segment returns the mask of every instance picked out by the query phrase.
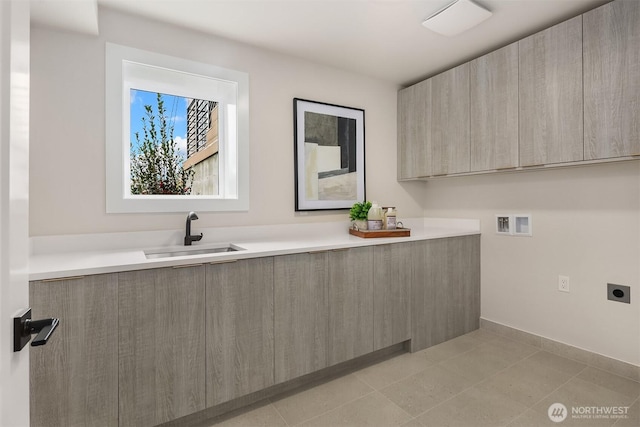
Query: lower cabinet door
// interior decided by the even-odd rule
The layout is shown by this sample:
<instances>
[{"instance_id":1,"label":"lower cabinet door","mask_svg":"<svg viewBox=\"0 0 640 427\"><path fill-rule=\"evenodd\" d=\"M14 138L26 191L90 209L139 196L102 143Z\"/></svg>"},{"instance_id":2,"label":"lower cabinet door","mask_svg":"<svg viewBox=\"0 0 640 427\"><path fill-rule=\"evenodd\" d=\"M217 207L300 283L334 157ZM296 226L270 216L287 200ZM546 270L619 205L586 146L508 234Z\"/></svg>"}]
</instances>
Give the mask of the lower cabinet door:
<instances>
[{"instance_id":1,"label":"lower cabinet door","mask_svg":"<svg viewBox=\"0 0 640 427\"><path fill-rule=\"evenodd\" d=\"M117 274L106 274L75 278L31 282L29 291L33 319L56 317L61 322L45 346L24 348L30 353L30 410L31 426L118 426L118 361Z\"/></svg>"},{"instance_id":2,"label":"lower cabinet door","mask_svg":"<svg viewBox=\"0 0 640 427\"><path fill-rule=\"evenodd\" d=\"M328 320L329 316L328 303L328 252L279 256L274 258L274 288L275 346L275 382L279 383L328 367Z\"/></svg>"},{"instance_id":3,"label":"lower cabinet door","mask_svg":"<svg viewBox=\"0 0 640 427\"><path fill-rule=\"evenodd\" d=\"M411 338L411 288L412 272L411 243L400 243L396 244L374 246L374 351L405 341Z\"/></svg>"},{"instance_id":4,"label":"lower cabinet door","mask_svg":"<svg viewBox=\"0 0 640 427\"><path fill-rule=\"evenodd\" d=\"M329 251L329 366L334 365L374 351L373 350L373 247L368 247Z\"/></svg>"},{"instance_id":5,"label":"lower cabinet door","mask_svg":"<svg viewBox=\"0 0 640 427\"><path fill-rule=\"evenodd\" d=\"M206 265L206 384L207 406L210 407L268 387L274 384L274 332L273 303L273 258L258 258L232 262Z\"/></svg>"},{"instance_id":6,"label":"lower cabinet door","mask_svg":"<svg viewBox=\"0 0 640 427\"><path fill-rule=\"evenodd\" d=\"M449 284L451 290L446 301L449 307L447 323L447 339L451 339L479 328L480 308L480 234L471 236L453 237L448 239L447 252L450 260L449 265Z\"/></svg>"},{"instance_id":7,"label":"lower cabinet door","mask_svg":"<svg viewBox=\"0 0 640 427\"><path fill-rule=\"evenodd\" d=\"M447 278L448 272L448 266L447 239L435 239L410 243L413 247L413 261L414 267L412 285L412 332L411 351L417 351L446 341L448 316L447 295L449 291Z\"/></svg>"},{"instance_id":8,"label":"lower cabinet door","mask_svg":"<svg viewBox=\"0 0 640 427\"><path fill-rule=\"evenodd\" d=\"M411 243L413 247L412 254L414 266L412 284L412 335L411 350L415 351L435 345L479 328L480 306L480 235L467 236L437 239Z\"/></svg>"},{"instance_id":9,"label":"lower cabinet door","mask_svg":"<svg viewBox=\"0 0 640 427\"><path fill-rule=\"evenodd\" d=\"M163 423L205 409L205 319L204 312L205 290L205 270L203 266L191 266L137 271L120 273L118 279L119 347L119 417L121 426L149 426Z\"/></svg>"}]
</instances>

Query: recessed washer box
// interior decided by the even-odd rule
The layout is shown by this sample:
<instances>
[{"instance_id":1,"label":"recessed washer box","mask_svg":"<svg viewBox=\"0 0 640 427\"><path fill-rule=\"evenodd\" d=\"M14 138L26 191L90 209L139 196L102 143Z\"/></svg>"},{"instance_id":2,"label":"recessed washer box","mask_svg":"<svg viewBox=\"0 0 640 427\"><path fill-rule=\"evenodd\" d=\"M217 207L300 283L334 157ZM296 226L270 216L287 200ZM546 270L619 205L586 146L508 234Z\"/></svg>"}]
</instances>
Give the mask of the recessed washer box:
<instances>
[{"instance_id":1,"label":"recessed washer box","mask_svg":"<svg viewBox=\"0 0 640 427\"><path fill-rule=\"evenodd\" d=\"M509 235L511 234L510 227L511 222L510 215L506 214L496 214L496 234Z\"/></svg>"},{"instance_id":2,"label":"recessed washer box","mask_svg":"<svg viewBox=\"0 0 640 427\"><path fill-rule=\"evenodd\" d=\"M514 227L513 234L519 236L532 236L532 220L530 214L523 214L519 215L514 215Z\"/></svg>"},{"instance_id":3,"label":"recessed washer box","mask_svg":"<svg viewBox=\"0 0 640 427\"><path fill-rule=\"evenodd\" d=\"M531 214L496 214L496 233L501 235L520 236L532 236L532 218Z\"/></svg>"}]
</instances>

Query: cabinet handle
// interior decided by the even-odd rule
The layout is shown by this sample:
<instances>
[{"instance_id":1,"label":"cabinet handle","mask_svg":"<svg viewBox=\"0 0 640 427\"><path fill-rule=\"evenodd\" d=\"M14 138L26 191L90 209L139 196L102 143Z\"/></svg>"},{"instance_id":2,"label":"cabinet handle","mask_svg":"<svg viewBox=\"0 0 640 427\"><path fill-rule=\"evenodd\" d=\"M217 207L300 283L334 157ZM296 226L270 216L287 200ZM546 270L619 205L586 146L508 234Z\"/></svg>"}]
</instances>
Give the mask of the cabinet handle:
<instances>
[{"instance_id":1,"label":"cabinet handle","mask_svg":"<svg viewBox=\"0 0 640 427\"><path fill-rule=\"evenodd\" d=\"M333 249L330 251L335 252L347 251L351 248L335 248L337 249Z\"/></svg>"},{"instance_id":2,"label":"cabinet handle","mask_svg":"<svg viewBox=\"0 0 640 427\"><path fill-rule=\"evenodd\" d=\"M194 264L180 265L172 266L173 269L177 269L186 268L202 266L204 265L201 263L197 263L199 264Z\"/></svg>"},{"instance_id":3,"label":"cabinet handle","mask_svg":"<svg viewBox=\"0 0 640 427\"><path fill-rule=\"evenodd\" d=\"M326 250L320 250L316 251L307 251L307 254L319 254L329 252Z\"/></svg>"},{"instance_id":4,"label":"cabinet handle","mask_svg":"<svg viewBox=\"0 0 640 427\"><path fill-rule=\"evenodd\" d=\"M86 276L73 276L71 277L54 278L46 279L41 280L42 283L55 282L59 281L63 281L74 280L82 279Z\"/></svg>"},{"instance_id":5,"label":"cabinet handle","mask_svg":"<svg viewBox=\"0 0 640 427\"><path fill-rule=\"evenodd\" d=\"M209 263L210 265L221 264L229 263L233 263L238 261L237 259L234 259L230 260L226 260L214 261Z\"/></svg>"}]
</instances>

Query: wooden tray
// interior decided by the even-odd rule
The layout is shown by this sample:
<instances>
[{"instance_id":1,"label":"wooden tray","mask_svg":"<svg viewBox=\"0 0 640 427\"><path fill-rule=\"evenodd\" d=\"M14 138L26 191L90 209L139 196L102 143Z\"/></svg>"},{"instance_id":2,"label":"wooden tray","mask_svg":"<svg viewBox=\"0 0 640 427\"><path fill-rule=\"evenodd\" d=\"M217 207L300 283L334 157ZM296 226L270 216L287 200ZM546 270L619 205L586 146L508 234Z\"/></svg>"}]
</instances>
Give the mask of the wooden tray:
<instances>
[{"instance_id":1,"label":"wooden tray","mask_svg":"<svg viewBox=\"0 0 640 427\"><path fill-rule=\"evenodd\" d=\"M410 228L400 228L392 230L356 230L352 228L349 228L349 233L352 235L363 238L374 238L397 237L406 237L410 236Z\"/></svg>"}]
</instances>

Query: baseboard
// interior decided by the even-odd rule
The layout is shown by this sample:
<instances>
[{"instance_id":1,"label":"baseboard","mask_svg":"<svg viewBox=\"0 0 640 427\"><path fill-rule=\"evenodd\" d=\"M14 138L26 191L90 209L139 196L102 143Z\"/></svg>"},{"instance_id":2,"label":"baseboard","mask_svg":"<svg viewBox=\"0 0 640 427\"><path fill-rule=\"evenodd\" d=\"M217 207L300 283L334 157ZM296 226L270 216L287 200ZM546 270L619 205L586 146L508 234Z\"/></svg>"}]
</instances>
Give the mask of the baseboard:
<instances>
[{"instance_id":1,"label":"baseboard","mask_svg":"<svg viewBox=\"0 0 640 427\"><path fill-rule=\"evenodd\" d=\"M482 318L480 320L480 328L511 339L522 342L541 349L594 367L603 370L640 382L640 366L635 365L592 352L583 349L527 332L502 324Z\"/></svg>"},{"instance_id":2,"label":"baseboard","mask_svg":"<svg viewBox=\"0 0 640 427\"><path fill-rule=\"evenodd\" d=\"M403 342L356 358L270 387L235 399L201 411L185 416L163 424L157 427L192 427L213 424L233 415L233 411L240 410L248 406L271 398L275 398L316 386L355 371L406 352L408 348L408 342Z\"/></svg>"}]
</instances>

